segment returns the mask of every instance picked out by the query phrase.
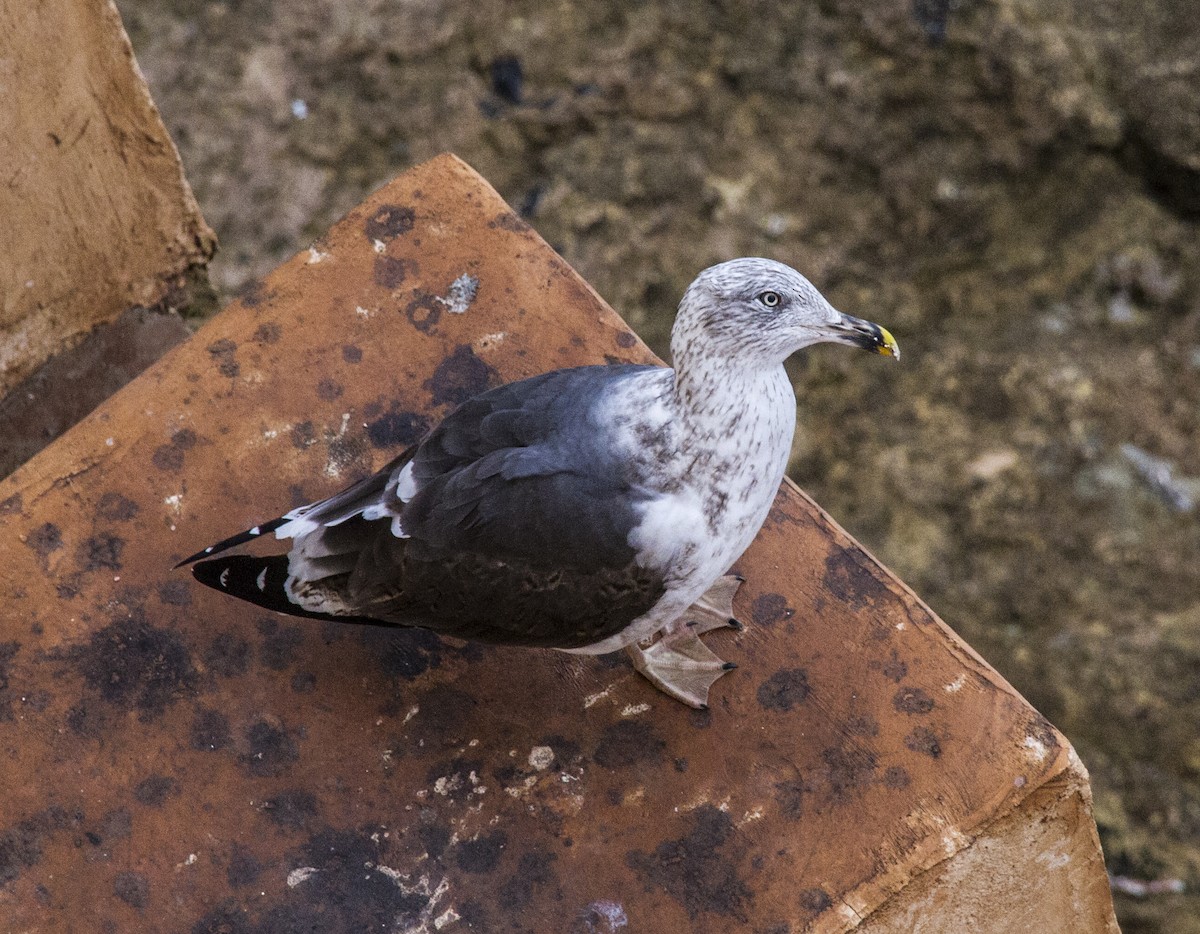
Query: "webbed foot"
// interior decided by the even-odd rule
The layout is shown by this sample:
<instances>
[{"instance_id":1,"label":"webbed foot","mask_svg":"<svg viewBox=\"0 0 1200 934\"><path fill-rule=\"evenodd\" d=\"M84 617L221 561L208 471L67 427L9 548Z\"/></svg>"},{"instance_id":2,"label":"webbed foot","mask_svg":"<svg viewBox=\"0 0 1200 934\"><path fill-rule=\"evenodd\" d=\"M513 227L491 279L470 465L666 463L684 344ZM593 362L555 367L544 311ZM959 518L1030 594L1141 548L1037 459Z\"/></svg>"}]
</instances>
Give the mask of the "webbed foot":
<instances>
[{"instance_id":1,"label":"webbed foot","mask_svg":"<svg viewBox=\"0 0 1200 934\"><path fill-rule=\"evenodd\" d=\"M719 578L700 599L695 602L681 617L696 636L715 629L728 626L739 632L745 627L735 617L733 607L734 596L744 580L741 576L732 574Z\"/></svg>"},{"instance_id":2,"label":"webbed foot","mask_svg":"<svg viewBox=\"0 0 1200 934\"><path fill-rule=\"evenodd\" d=\"M733 599L744 579L737 575L727 575L717 580L676 622L665 628L657 641L644 649L635 644L627 648L635 668L663 692L693 707L706 708L709 689L716 680L737 666L721 659L700 640L699 636L714 629L729 626L740 632L743 625L733 616Z\"/></svg>"},{"instance_id":3,"label":"webbed foot","mask_svg":"<svg viewBox=\"0 0 1200 934\"><path fill-rule=\"evenodd\" d=\"M634 668L664 693L694 708L706 709L709 688L721 676L737 666L732 663L724 662L704 644L694 632L685 629L677 633L664 633L662 637L647 648L631 645L626 650L632 660Z\"/></svg>"}]
</instances>

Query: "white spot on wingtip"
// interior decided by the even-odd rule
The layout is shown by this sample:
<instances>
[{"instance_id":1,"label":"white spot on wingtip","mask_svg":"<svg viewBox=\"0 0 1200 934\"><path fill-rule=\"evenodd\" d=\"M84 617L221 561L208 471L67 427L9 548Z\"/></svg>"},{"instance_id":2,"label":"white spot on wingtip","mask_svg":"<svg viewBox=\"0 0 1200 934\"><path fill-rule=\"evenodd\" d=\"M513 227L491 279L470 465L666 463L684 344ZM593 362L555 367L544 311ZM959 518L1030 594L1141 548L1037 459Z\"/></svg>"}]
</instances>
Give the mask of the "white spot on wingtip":
<instances>
[{"instance_id":1,"label":"white spot on wingtip","mask_svg":"<svg viewBox=\"0 0 1200 934\"><path fill-rule=\"evenodd\" d=\"M264 568L257 577L256 582L257 587L261 592L265 592L265 585L267 573L267 568Z\"/></svg>"},{"instance_id":2,"label":"white spot on wingtip","mask_svg":"<svg viewBox=\"0 0 1200 934\"><path fill-rule=\"evenodd\" d=\"M248 534L256 536L261 534L261 529L258 525L248 530Z\"/></svg>"},{"instance_id":3,"label":"white spot on wingtip","mask_svg":"<svg viewBox=\"0 0 1200 934\"><path fill-rule=\"evenodd\" d=\"M219 583L222 588L227 588L228 577L230 572L228 568L224 568L221 572L219 576Z\"/></svg>"}]
</instances>

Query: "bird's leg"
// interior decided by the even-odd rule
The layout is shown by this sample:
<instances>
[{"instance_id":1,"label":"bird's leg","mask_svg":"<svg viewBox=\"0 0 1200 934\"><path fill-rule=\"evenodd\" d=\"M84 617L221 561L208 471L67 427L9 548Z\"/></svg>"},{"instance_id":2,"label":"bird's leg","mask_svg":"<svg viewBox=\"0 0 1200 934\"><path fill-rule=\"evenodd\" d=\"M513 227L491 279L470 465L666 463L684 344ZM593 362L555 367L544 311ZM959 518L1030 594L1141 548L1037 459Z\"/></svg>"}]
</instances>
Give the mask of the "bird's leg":
<instances>
[{"instance_id":1,"label":"bird's leg","mask_svg":"<svg viewBox=\"0 0 1200 934\"><path fill-rule=\"evenodd\" d=\"M644 649L636 644L627 648L635 669L666 694L696 708L706 708L709 688L721 676L737 666L723 661L699 639L699 635L714 628L729 626L740 629L742 625L732 616L732 599L742 581L740 577L729 575L719 580L677 620L666 627L657 641Z\"/></svg>"}]
</instances>

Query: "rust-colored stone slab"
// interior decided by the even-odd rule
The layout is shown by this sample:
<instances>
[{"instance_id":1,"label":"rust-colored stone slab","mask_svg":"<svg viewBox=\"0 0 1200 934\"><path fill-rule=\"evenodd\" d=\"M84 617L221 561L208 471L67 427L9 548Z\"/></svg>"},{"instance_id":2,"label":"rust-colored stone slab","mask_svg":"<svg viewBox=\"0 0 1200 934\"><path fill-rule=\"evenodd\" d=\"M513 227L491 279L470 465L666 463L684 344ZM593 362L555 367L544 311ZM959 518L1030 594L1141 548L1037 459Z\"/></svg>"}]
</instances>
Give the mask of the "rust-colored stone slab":
<instances>
[{"instance_id":1,"label":"rust-colored stone slab","mask_svg":"<svg viewBox=\"0 0 1200 934\"><path fill-rule=\"evenodd\" d=\"M765 932L850 930L920 873L945 861L1069 767L1066 741L918 600L799 491L789 486L739 570L748 578L737 603L747 631L710 635L719 653L742 667L716 684L711 711L695 712L660 695L619 659L446 644L431 636L277 618L198 586L170 564L208 542L334 489L378 466L469 393L551 368L594 361L652 359L621 321L466 165L447 156L402 175L0 486L0 587L11 596L0 612L0 907L15 929L274 932L297 931Z\"/></svg>"},{"instance_id":2,"label":"rust-colored stone slab","mask_svg":"<svg viewBox=\"0 0 1200 934\"><path fill-rule=\"evenodd\" d=\"M0 451L0 477L6 476L137 375L166 351L191 335L179 315L134 307L108 325L101 325L78 344L52 357L35 372L0 400L0 435L5 439Z\"/></svg>"},{"instance_id":3,"label":"rust-colored stone slab","mask_svg":"<svg viewBox=\"0 0 1200 934\"><path fill-rule=\"evenodd\" d=\"M111 0L0 0L0 397L65 345L130 308L156 304L176 276L209 260L216 240L201 216L175 150L139 72L118 13Z\"/></svg>"}]
</instances>

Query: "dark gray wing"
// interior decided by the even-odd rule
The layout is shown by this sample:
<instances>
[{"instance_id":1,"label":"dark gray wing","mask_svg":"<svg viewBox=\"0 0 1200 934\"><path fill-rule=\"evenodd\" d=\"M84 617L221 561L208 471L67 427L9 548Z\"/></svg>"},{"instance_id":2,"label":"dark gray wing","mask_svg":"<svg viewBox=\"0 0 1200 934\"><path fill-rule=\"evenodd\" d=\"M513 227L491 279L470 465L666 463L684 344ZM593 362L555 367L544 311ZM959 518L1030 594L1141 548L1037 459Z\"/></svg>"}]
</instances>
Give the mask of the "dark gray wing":
<instances>
[{"instance_id":1,"label":"dark gray wing","mask_svg":"<svg viewBox=\"0 0 1200 934\"><path fill-rule=\"evenodd\" d=\"M628 541L647 493L633 468L614 443L611 426L596 423L597 407L620 382L664 373L660 367L626 365L585 367L556 371L492 390L466 402L431 433L414 455L411 471L416 493L399 508L400 521L410 549L423 556L469 553L487 558L515 559L531 567L586 570L625 568L636 556Z\"/></svg>"},{"instance_id":2,"label":"dark gray wing","mask_svg":"<svg viewBox=\"0 0 1200 934\"><path fill-rule=\"evenodd\" d=\"M587 647L619 632L659 601L666 587L655 570L639 567L628 537L640 518L640 506L650 494L638 469L613 441L613 425L597 421L602 402L626 380L646 380L647 403L670 383L658 367L616 366L560 370L492 390L464 403L419 444L375 475L329 499L294 511L268 527L295 540L284 573L280 558L225 557L197 565L196 576L205 583L260 605L320 618L392 622L493 643L570 648Z\"/></svg>"}]
</instances>

